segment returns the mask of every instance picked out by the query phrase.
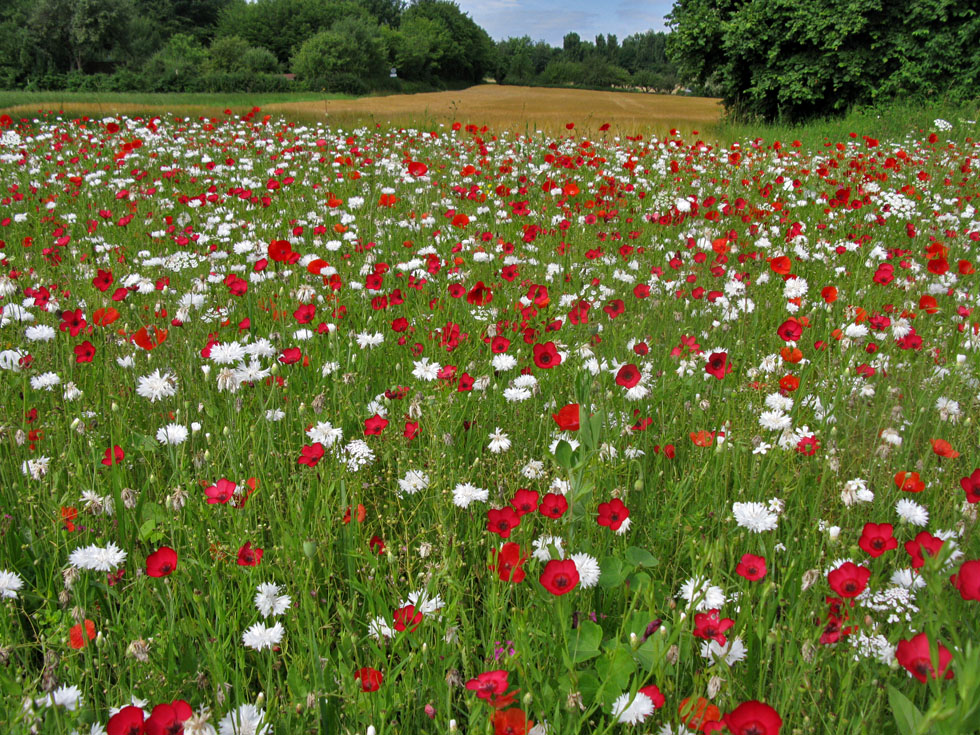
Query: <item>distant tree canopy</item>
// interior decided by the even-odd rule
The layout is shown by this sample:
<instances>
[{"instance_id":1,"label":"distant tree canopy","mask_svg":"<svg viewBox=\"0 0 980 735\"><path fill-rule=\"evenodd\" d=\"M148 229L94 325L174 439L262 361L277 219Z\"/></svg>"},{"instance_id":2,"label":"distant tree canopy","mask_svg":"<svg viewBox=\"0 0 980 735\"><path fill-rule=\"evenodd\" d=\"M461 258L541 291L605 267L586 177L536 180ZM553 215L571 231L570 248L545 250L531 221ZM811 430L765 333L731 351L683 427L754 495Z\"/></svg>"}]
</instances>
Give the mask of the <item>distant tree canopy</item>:
<instances>
[{"instance_id":1,"label":"distant tree canopy","mask_svg":"<svg viewBox=\"0 0 980 735\"><path fill-rule=\"evenodd\" d=\"M684 78L719 89L727 108L738 115L768 120L801 121L809 118L843 113L852 106L895 100L946 96L955 100L975 96L980 88L980 13L974 0L677 0L668 18L671 29L667 50Z\"/></svg>"},{"instance_id":2,"label":"distant tree canopy","mask_svg":"<svg viewBox=\"0 0 980 735\"><path fill-rule=\"evenodd\" d=\"M597 35L594 42L583 41L577 33L565 34L561 48L552 47L542 41L533 42L530 37L509 38L497 44L497 61L495 77L499 83L518 84L572 85L592 87L638 87L654 89L658 91L672 91L679 83L676 66L666 57L666 34L650 31L628 36L620 43L616 35Z\"/></svg>"}]
</instances>

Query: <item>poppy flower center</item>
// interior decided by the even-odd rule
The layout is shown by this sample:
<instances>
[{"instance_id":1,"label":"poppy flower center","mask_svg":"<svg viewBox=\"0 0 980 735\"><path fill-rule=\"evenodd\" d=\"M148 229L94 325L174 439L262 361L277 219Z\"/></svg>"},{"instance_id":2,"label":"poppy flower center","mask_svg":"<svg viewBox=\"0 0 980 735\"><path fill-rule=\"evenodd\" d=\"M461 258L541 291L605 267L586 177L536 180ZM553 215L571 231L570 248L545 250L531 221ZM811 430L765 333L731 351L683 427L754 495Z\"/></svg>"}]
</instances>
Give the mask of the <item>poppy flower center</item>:
<instances>
[{"instance_id":1,"label":"poppy flower center","mask_svg":"<svg viewBox=\"0 0 980 735\"><path fill-rule=\"evenodd\" d=\"M880 549L884 546L884 540L880 538L876 538L870 542L872 547L877 550Z\"/></svg>"},{"instance_id":2,"label":"poppy flower center","mask_svg":"<svg viewBox=\"0 0 980 735\"><path fill-rule=\"evenodd\" d=\"M748 724L740 730L740 735L767 735L767 728L759 722L753 722Z\"/></svg>"},{"instance_id":3,"label":"poppy flower center","mask_svg":"<svg viewBox=\"0 0 980 735\"><path fill-rule=\"evenodd\" d=\"M555 577L554 586L560 589L563 589L569 585L569 578L563 575Z\"/></svg>"}]
</instances>

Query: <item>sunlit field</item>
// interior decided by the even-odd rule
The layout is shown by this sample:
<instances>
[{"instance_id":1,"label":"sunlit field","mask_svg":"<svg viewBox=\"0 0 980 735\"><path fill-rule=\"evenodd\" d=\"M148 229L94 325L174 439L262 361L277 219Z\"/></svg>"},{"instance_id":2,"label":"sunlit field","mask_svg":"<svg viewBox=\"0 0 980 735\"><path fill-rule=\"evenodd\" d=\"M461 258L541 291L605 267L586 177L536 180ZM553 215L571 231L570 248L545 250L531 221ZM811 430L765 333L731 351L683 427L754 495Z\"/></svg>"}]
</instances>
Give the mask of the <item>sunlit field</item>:
<instances>
[{"instance_id":1,"label":"sunlit field","mask_svg":"<svg viewBox=\"0 0 980 735\"><path fill-rule=\"evenodd\" d=\"M720 147L692 121L681 129L623 133L619 111L599 104L510 133L463 113L417 128L282 121L269 109L195 117L0 116L0 722L5 733L248 735L282 733L529 735L584 733L965 733L980 730L980 647L976 644L980 559L975 524L980 493L980 298L975 270L980 248L977 123L955 116L889 139L859 129L824 143L757 137Z\"/></svg>"}]
</instances>

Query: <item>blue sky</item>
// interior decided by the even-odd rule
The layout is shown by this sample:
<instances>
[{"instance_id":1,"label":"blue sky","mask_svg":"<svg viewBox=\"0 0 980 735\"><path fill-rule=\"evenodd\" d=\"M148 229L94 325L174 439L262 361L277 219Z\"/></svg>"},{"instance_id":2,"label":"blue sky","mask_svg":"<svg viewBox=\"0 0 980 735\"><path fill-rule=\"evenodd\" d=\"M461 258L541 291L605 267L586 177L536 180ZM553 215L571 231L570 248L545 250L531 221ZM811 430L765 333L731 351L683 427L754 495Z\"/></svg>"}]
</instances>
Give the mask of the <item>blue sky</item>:
<instances>
[{"instance_id":1,"label":"blue sky","mask_svg":"<svg viewBox=\"0 0 980 735\"><path fill-rule=\"evenodd\" d=\"M671 0L517 0L456 0L460 8L489 33L495 41L509 37L529 35L534 41L543 40L554 46L560 46L565 33L576 32L584 40L594 41L597 34L615 34L620 41L628 35L649 30L665 30L664 17L673 5Z\"/></svg>"}]
</instances>

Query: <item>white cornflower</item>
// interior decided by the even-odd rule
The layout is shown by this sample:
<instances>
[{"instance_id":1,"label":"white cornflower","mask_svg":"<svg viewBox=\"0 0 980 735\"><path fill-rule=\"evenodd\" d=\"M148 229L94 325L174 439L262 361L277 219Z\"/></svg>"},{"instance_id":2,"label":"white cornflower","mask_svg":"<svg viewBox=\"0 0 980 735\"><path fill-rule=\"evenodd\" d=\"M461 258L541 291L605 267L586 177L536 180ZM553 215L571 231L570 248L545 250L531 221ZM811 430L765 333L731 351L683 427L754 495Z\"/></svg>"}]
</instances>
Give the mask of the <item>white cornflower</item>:
<instances>
[{"instance_id":1,"label":"white cornflower","mask_svg":"<svg viewBox=\"0 0 980 735\"><path fill-rule=\"evenodd\" d=\"M539 561L544 563L552 559L552 553L549 547L553 547L558 559L564 559L563 539L559 537L544 535L535 540L532 545L534 549L532 556Z\"/></svg>"},{"instance_id":2,"label":"white cornflower","mask_svg":"<svg viewBox=\"0 0 980 735\"><path fill-rule=\"evenodd\" d=\"M68 401L72 401L76 400L82 396L82 392L73 381L65 384L63 395L64 400Z\"/></svg>"},{"instance_id":3,"label":"white cornflower","mask_svg":"<svg viewBox=\"0 0 980 735\"><path fill-rule=\"evenodd\" d=\"M430 598L425 590L416 590L408 594L407 599L403 600L399 603L399 607L404 607L408 605L414 606L416 610L424 615L430 615L442 609L445 604L440 595L436 595Z\"/></svg>"},{"instance_id":4,"label":"white cornflower","mask_svg":"<svg viewBox=\"0 0 980 735\"><path fill-rule=\"evenodd\" d=\"M331 361L324 364L321 370L322 377L327 377L340 369L340 364L337 362Z\"/></svg>"},{"instance_id":5,"label":"white cornflower","mask_svg":"<svg viewBox=\"0 0 980 735\"><path fill-rule=\"evenodd\" d=\"M133 367L135 364L135 358L131 355L116 357L116 361L119 366L127 369Z\"/></svg>"},{"instance_id":6,"label":"white cornflower","mask_svg":"<svg viewBox=\"0 0 980 735\"><path fill-rule=\"evenodd\" d=\"M679 592L679 596L686 600L689 606L694 602L696 610L700 611L720 608L725 602L726 598L722 589L711 584L710 580L699 577L694 577L684 582Z\"/></svg>"},{"instance_id":7,"label":"white cornflower","mask_svg":"<svg viewBox=\"0 0 980 735\"><path fill-rule=\"evenodd\" d=\"M76 686L63 685L53 692L46 695L35 700L36 705L40 706L43 705L48 707L57 706L63 707L69 711L73 711L77 709L81 700L81 690Z\"/></svg>"},{"instance_id":8,"label":"white cornflower","mask_svg":"<svg viewBox=\"0 0 980 735\"><path fill-rule=\"evenodd\" d=\"M169 372L162 374L158 368L153 373L139 378L137 384L137 394L153 402L175 395L177 387L177 380L175 376Z\"/></svg>"},{"instance_id":9,"label":"white cornflower","mask_svg":"<svg viewBox=\"0 0 980 735\"><path fill-rule=\"evenodd\" d=\"M265 414L265 419L270 422L276 422L280 421L285 418L285 412L280 409L268 409Z\"/></svg>"},{"instance_id":10,"label":"white cornflower","mask_svg":"<svg viewBox=\"0 0 980 735\"><path fill-rule=\"evenodd\" d=\"M511 442L507 434L502 431L499 427L495 427L494 432L489 435L490 442L488 448L491 452L496 454L505 452L511 448Z\"/></svg>"},{"instance_id":11,"label":"white cornflower","mask_svg":"<svg viewBox=\"0 0 980 735\"><path fill-rule=\"evenodd\" d=\"M256 594L254 598L254 603L257 609L264 618L281 615L288 610L291 604L291 598L287 595L281 595L279 586L273 583L263 583L258 585Z\"/></svg>"},{"instance_id":12,"label":"white cornflower","mask_svg":"<svg viewBox=\"0 0 980 735\"><path fill-rule=\"evenodd\" d=\"M597 586L600 576L600 567L597 559L590 555L585 553L578 553L570 555L570 559L574 562L580 577L580 584L583 589L587 589Z\"/></svg>"},{"instance_id":13,"label":"white cornflower","mask_svg":"<svg viewBox=\"0 0 980 735\"><path fill-rule=\"evenodd\" d=\"M22 463L22 471L24 475L29 476L35 480L40 480L47 474L50 462L50 458L45 456L40 456L35 458L29 459Z\"/></svg>"},{"instance_id":14,"label":"white cornflower","mask_svg":"<svg viewBox=\"0 0 980 735\"><path fill-rule=\"evenodd\" d=\"M199 711L195 713L187 720L183 723L184 735L216 735L216 730L209 722L211 714L207 707L202 707Z\"/></svg>"},{"instance_id":15,"label":"white cornflower","mask_svg":"<svg viewBox=\"0 0 980 735\"><path fill-rule=\"evenodd\" d=\"M379 641L385 638L393 638L396 632L388 623L386 618L379 616L369 621L368 626L368 633L374 638Z\"/></svg>"},{"instance_id":16,"label":"white cornflower","mask_svg":"<svg viewBox=\"0 0 980 735\"><path fill-rule=\"evenodd\" d=\"M469 483L461 483L456 485L453 492L453 501L456 506L465 509L474 501L487 502L489 495L489 491L485 489L477 487Z\"/></svg>"},{"instance_id":17,"label":"white cornflower","mask_svg":"<svg viewBox=\"0 0 980 735\"><path fill-rule=\"evenodd\" d=\"M517 361L515 357L506 353L498 353L492 358L491 363L494 370L498 372L506 372L516 367Z\"/></svg>"},{"instance_id":18,"label":"white cornflower","mask_svg":"<svg viewBox=\"0 0 980 735\"><path fill-rule=\"evenodd\" d=\"M371 334L367 333L358 333L355 338L358 345L362 350L373 348L383 343L384 339L384 335L381 333L375 333Z\"/></svg>"},{"instance_id":19,"label":"white cornflower","mask_svg":"<svg viewBox=\"0 0 980 735\"><path fill-rule=\"evenodd\" d=\"M545 474L543 462L538 460L531 460L521 469L521 474L528 479L541 479Z\"/></svg>"},{"instance_id":20,"label":"white cornflower","mask_svg":"<svg viewBox=\"0 0 980 735\"><path fill-rule=\"evenodd\" d=\"M531 398L531 393L529 390L520 388L508 387L503 392L503 397L509 402L521 402Z\"/></svg>"},{"instance_id":21,"label":"white cornflower","mask_svg":"<svg viewBox=\"0 0 980 735\"><path fill-rule=\"evenodd\" d=\"M703 657L712 661L723 659L729 667L745 659L747 655L747 651L741 638L736 637L727 641L725 645L720 645L714 640L702 643L700 648L700 652Z\"/></svg>"},{"instance_id":22,"label":"white cornflower","mask_svg":"<svg viewBox=\"0 0 980 735\"><path fill-rule=\"evenodd\" d=\"M762 428L772 431L781 431L789 428L792 422L791 418L779 411L765 411L760 414L759 423Z\"/></svg>"},{"instance_id":23,"label":"white cornflower","mask_svg":"<svg viewBox=\"0 0 980 735\"><path fill-rule=\"evenodd\" d=\"M105 548L92 545L75 549L69 557L70 564L77 569L110 572L120 565L124 563L128 553L122 550L111 541Z\"/></svg>"},{"instance_id":24,"label":"white cornflower","mask_svg":"<svg viewBox=\"0 0 980 735\"><path fill-rule=\"evenodd\" d=\"M188 430L185 426L175 423L171 423L161 428L156 432L156 437L157 441L164 445L178 445L183 443L188 438Z\"/></svg>"},{"instance_id":25,"label":"white cornflower","mask_svg":"<svg viewBox=\"0 0 980 735\"><path fill-rule=\"evenodd\" d=\"M867 488L866 481L860 478L856 478L845 483L841 495L842 502L849 507L858 502L872 502L874 498L874 493Z\"/></svg>"},{"instance_id":26,"label":"white cornflower","mask_svg":"<svg viewBox=\"0 0 980 735\"><path fill-rule=\"evenodd\" d=\"M17 573L5 570L0 571L0 599L17 599L17 593L23 586L23 579Z\"/></svg>"},{"instance_id":27,"label":"white cornflower","mask_svg":"<svg viewBox=\"0 0 980 735\"><path fill-rule=\"evenodd\" d=\"M61 383L60 377L55 372L46 372L31 378L30 383L33 390L46 390L51 391L57 385Z\"/></svg>"},{"instance_id":28,"label":"white cornflower","mask_svg":"<svg viewBox=\"0 0 980 735\"><path fill-rule=\"evenodd\" d=\"M765 402L766 406L772 410L778 412L787 412L792 410L794 403L793 399L778 393L774 393L767 395Z\"/></svg>"},{"instance_id":29,"label":"white cornflower","mask_svg":"<svg viewBox=\"0 0 980 735\"><path fill-rule=\"evenodd\" d=\"M313 427L309 429L306 433L312 442L322 444L324 448L329 448L342 439L343 435L343 431L340 427L335 427L329 422L320 422Z\"/></svg>"},{"instance_id":30,"label":"white cornflower","mask_svg":"<svg viewBox=\"0 0 980 735\"><path fill-rule=\"evenodd\" d=\"M900 519L907 522L912 525L923 527L928 524L929 516L928 511L922 506L909 499L901 499L896 502L895 510Z\"/></svg>"},{"instance_id":31,"label":"white cornflower","mask_svg":"<svg viewBox=\"0 0 980 735\"><path fill-rule=\"evenodd\" d=\"M624 692L614 702L611 709L612 716L616 717L619 723L634 725L639 724L646 720L656 709L651 698L642 692L637 692L635 696L628 692Z\"/></svg>"},{"instance_id":32,"label":"white cornflower","mask_svg":"<svg viewBox=\"0 0 980 735\"><path fill-rule=\"evenodd\" d=\"M770 511L764 504L755 502L743 503L735 502L733 506L733 514L738 525L756 533L773 530L777 527L778 516Z\"/></svg>"},{"instance_id":33,"label":"white cornflower","mask_svg":"<svg viewBox=\"0 0 980 735\"><path fill-rule=\"evenodd\" d=\"M891 583L900 587L911 590L926 587L926 582L922 578L917 571L911 568L903 568L895 571L890 578Z\"/></svg>"},{"instance_id":34,"label":"white cornflower","mask_svg":"<svg viewBox=\"0 0 980 735\"><path fill-rule=\"evenodd\" d=\"M955 423L958 419L960 414L960 407L958 401L943 397L939 397L936 402L936 408L939 414L941 420L948 421Z\"/></svg>"},{"instance_id":35,"label":"white cornflower","mask_svg":"<svg viewBox=\"0 0 980 735\"><path fill-rule=\"evenodd\" d=\"M56 336L56 331L49 325L44 324L40 325L35 325L28 327L25 331L25 335L26 339L33 342L48 341L53 340Z\"/></svg>"},{"instance_id":36,"label":"white cornflower","mask_svg":"<svg viewBox=\"0 0 980 735\"><path fill-rule=\"evenodd\" d=\"M220 365L230 365L235 363L242 362L246 354L245 347L237 342L223 343L215 344L211 346L209 359L214 363Z\"/></svg>"},{"instance_id":37,"label":"white cornflower","mask_svg":"<svg viewBox=\"0 0 980 735\"><path fill-rule=\"evenodd\" d=\"M412 495L428 487L429 482L429 478L425 473L415 470L408 470L404 478L398 480L399 489L400 493Z\"/></svg>"},{"instance_id":38,"label":"white cornflower","mask_svg":"<svg viewBox=\"0 0 980 735\"><path fill-rule=\"evenodd\" d=\"M413 365L412 375L417 379L426 382L430 382L436 380L440 369L440 365L431 361L427 358L423 357L422 359L414 362Z\"/></svg>"},{"instance_id":39,"label":"white cornflower","mask_svg":"<svg viewBox=\"0 0 980 735\"><path fill-rule=\"evenodd\" d=\"M284 633L284 629L281 623L277 623L270 628L261 623L256 623L243 633L242 640L244 645L255 650L262 650L266 648L270 649L274 646L279 644Z\"/></svg>"},{"instance_id":40,"label":"white cornflower","mask_svg":"<svg viewBox=\"0 0 980 735\"><path fill-rule=\"evenodd\" d=\"M265 723L264 711L251 704L244 704L237 709L226 714L219 723L218 730L219 735L272 735L272 726Z\"/></svg>"}]
</instances>

